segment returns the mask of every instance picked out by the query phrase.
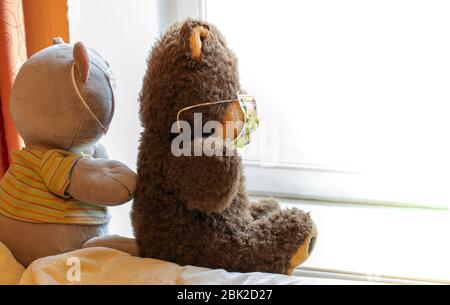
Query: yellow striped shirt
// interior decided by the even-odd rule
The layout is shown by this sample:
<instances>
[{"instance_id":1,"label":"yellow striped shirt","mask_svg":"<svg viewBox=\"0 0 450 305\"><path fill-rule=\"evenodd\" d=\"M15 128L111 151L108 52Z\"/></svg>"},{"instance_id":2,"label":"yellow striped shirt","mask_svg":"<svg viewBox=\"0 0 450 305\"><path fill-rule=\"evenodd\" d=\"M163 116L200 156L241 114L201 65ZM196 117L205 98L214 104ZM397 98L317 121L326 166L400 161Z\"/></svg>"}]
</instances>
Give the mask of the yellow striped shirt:
<instances>
[{"instance_id":1,"label":"yellow striped shirt","mask_svg":"<svg viewBox=\"0 0 450 305\"><path fill-rule=\"evenodd\" d=\"M29 149L25 148L12 153L12 162L8 170L0 181L0 213L8 217L19 220L36 223L75 224L89 225L107 223L109 219L106 208L87 204L76 200L65 192L69 184L71 170L75 163L81 156L62 150L49 150Z\"/></svg>"}]
</instances>

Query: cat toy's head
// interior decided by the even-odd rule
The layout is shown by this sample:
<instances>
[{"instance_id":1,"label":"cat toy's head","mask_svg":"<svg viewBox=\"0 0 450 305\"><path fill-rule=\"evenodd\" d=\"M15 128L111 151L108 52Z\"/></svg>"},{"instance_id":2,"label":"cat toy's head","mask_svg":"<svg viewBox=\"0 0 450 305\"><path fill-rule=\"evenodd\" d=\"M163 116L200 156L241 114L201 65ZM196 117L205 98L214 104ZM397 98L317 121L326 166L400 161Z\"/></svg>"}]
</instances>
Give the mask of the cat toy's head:
<instances>
[{"instance_id":1,"label":"cat toy's head","mask_svg":"<svg viewBox=\"0 0 450 305\"><path fill-rule=\"evenodd\" d=\"M87 150L106 133L113 116L115 100L114 93L114 85L109 72L109 64L95 51L85 47L80 41L74 45L66 44L59 38L55 38L53 45L37 53L28 59L21 68L15 80L10 101L10 111L15 124L26 145L40 146L46 148L55 148L78 152L83 152Z\"/></svg>"}]
</instances>

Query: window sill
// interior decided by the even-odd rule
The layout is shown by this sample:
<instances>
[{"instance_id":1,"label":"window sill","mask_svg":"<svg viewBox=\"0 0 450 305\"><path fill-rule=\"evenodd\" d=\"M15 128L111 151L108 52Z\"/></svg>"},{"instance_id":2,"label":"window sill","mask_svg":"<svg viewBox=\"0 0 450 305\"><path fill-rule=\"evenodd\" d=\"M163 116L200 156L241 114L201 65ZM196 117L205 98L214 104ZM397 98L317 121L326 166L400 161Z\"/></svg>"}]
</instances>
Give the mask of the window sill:
<instances>
[{"instance_id":1,"label":"window sill","mask_svg":"<svg viewBox=\"0 0 450 305\"><path fill-rule=\"evenodd\" d=\"M310 212L318 228L319 233L316 247L311 257L296 271L295 275L300 275L388 283L401 283L434 282L450 284L450 267L448 261L450 254L450 211L410 208L402 208L328 203L320 201L313 201L281 199L282 207L297 207Z\"/></svg>"}]
</instances>

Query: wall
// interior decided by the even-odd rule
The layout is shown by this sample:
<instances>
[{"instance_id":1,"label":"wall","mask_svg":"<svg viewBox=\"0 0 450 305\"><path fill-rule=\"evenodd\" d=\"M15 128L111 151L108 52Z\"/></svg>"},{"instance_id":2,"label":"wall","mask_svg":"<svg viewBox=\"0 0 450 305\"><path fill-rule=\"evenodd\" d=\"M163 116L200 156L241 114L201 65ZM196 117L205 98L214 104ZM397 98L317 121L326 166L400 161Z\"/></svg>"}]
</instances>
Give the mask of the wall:
<instances>
[{"instance_id":1,"label":"wall","mask_svg":"<svg viewBox=\"0 0 450 305\"><path fill-rule=\"evenodd\" d=\"M111 158L117 159L135 170L139 135L141 130L138 114L138 98L143 78L146 68L146 61L150 49L155 40L159 36L158 1L140 0L127 1L113 0L78 0L69 2L69 18L71 42L82 41L88 46L94 48L109 62L117 77L117 96L116 113L108 133L102 142L107 148ZM110 226L111 233L125 235L131 235L129 218L130 202L128 204L110 209L112 220Z\"/></svg>"}]
</instances>

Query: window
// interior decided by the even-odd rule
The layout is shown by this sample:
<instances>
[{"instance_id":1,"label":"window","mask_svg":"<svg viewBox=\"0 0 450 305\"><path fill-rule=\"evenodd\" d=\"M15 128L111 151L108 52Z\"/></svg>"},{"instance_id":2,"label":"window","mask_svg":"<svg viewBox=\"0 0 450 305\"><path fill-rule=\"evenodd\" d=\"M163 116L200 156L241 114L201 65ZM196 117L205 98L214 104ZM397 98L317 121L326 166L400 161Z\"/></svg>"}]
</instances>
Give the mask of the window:
<instances>
[{"instance_id":1,"label":"window","mask_svg":"<svg viewBox=\"0 0 450 305\"><path fill-rule=\"evenodd\" d=\"M239 58L242 86L258 100L261 123L252 143L243 151L248 188L251 193L337 201L445 207L449 204L450 147L448 137L450 130L449 110L450 94L450 23L450 4L445 1L417 1L395 0L366 1L348 0L339 1L233 0L106 1L69 0L71 41L83 40L87 45L96 49L111 62L119 77L117 112L109 133L104 141L112 157L122 161L134 169L140 128L138 114L138 96L149 50L157 37L173 22L189 16L205 18L218 26Z\"/></svg>"},{"instance_id":2,"label":"window","mask_svg":"<svg viewBox=\"0 0 450 305\"><path fill-rule=\"evenodd\" d=\"M450 4L445 1L413 1L401 0L361 1L353 0L335 1L329 0L317 1L205 0L205 18L220 28L239 58L242 85L257 98L262 123L256 141L245 151L248 188L254 192L287 196L362 202L447 206L450 198L450 189L447 185L449 170L450 96L450 40L446 39L450 34Z\"/></svg>"},{"instance_id":3,"label":"window","mask_svg":"<svg viewBox=\"0 0 450 305\"><path fill-rule=\"evenodd\" d=\"M138 113L138 98L149 52L156 39L173 22L189 16L201 17L218 26L239 58L242 85L258 102L261 124L252 142L243 152L248 190L255 194L337 201L337 204L318 204L314 201L300 202L301 207L312 212L321 236L314 254L304 267L316 268L449 279L447 269L443 268L450 249L446 238L449 212L426 210L345 205L340 202L369 203L447 208L450 197L450 145L447 139L450 131L450 38L450 3L445 1L405 0L352 1L232 0L139 0L128 1L92 0L69 0L70 33L72 42L80 40L98 51L110 62L118 77L118 96L117 111L109 132L103 141L112 157L135 169L140 128ZM111 209L110 233L132 236L129 216L130 204ZM282 203L299 205L299 200L284 199ZM426 240L423 247L417 246L417 240ZM428 259L423 259L425 250Z\"/></svg>"}]
</instances>

